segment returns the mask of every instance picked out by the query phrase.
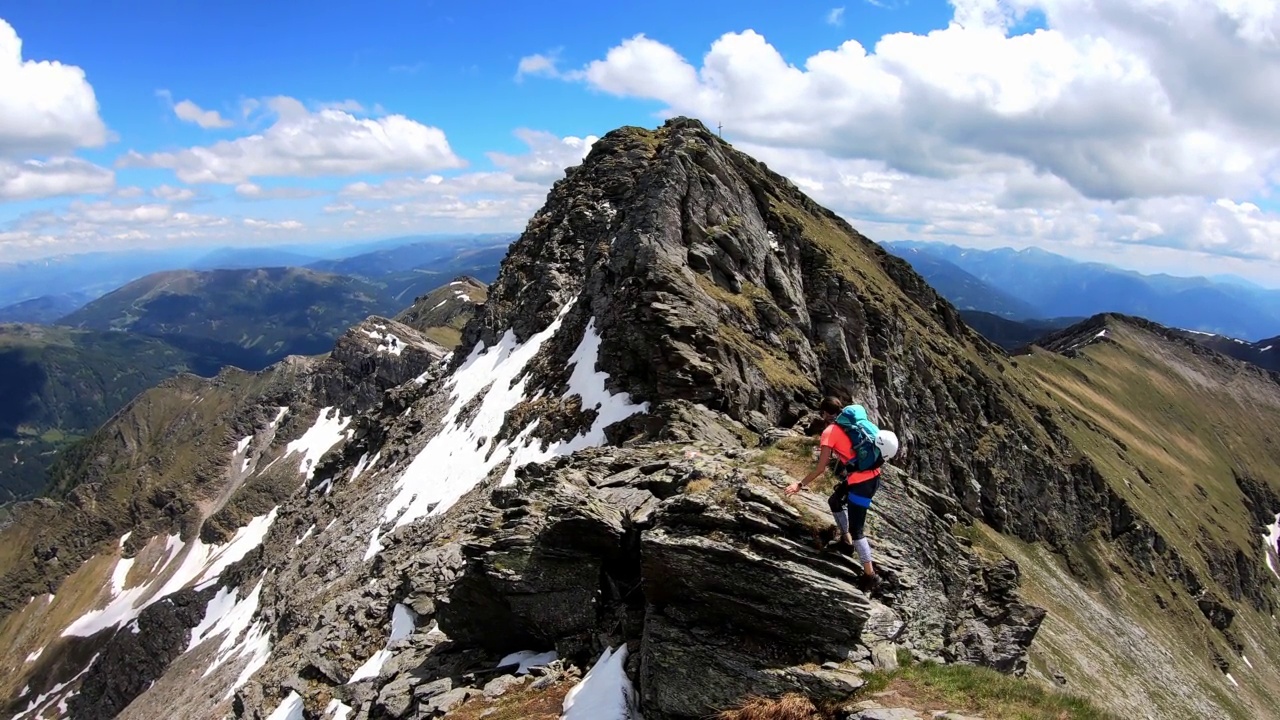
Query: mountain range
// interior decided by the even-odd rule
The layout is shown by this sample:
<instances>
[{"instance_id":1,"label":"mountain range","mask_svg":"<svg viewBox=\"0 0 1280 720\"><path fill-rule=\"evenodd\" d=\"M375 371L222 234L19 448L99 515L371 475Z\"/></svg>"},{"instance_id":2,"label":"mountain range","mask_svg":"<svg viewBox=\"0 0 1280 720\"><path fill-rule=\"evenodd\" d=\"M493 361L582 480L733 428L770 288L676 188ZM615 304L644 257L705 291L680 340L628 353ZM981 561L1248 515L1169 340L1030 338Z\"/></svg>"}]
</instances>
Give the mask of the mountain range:
<instances>
[{"instance_id":1,"label":"mountain range","mask_svg":"<svg viewBox=\"0 0 1280 720\"><path fill-rule=\"evenodd\" d=\"M1249 340L1275 336L1280 330L1280 290L1265 289L1239 280L1141 274L1098 263L1080 262L1036 248L981 250L929 242L886 242L883 246L912 263L923 276L962 309L980 310L1015 320L1083 317L1112 312L1148 318L1164 325Z\"/></svg>"},{"instance_id":2,"label":"mountain range","mask_svg":"<svg viewBox=\"0 0 1280 720\"><path fill-rule=\"evenodd\" d=\"M49 497L17 504L0 535L0 689L10 715L82 718L500 718L626 720L936 717L934 711L995 718L1277 718L1280 501L1280 376L1222 354L1152 320L1116 313L1091 314L1013 356L977 332L922 274L697 121L677 116L655 129L624 127L605 133L550 192L489 283L451 349L416 328L453 289L418 295L409 311L358 320L324 353L281 360L254 372L228 367L212 379L180 374L140 394L54 465ZM866 525L879 582L831 544L830 478L789 493L814 467L823 396L862 404L904 447L884 468Z\"/></svg>"},{"instance_id":3,"label":"mountain range","mask_svg":"<svg viewBox=\"0 0 1280 720\"><path fill-rule=\"evenodd\" d=\"M254 269L272 267L295 267L368 278L420 269L439 273L445 278L467 273L488 282L512 236L500 234L397 237L379 241L355 243L317 243L264 247L185 248L84 253L24 262L0 262L0 321L51 323L96 298L153 273L184 270Z\"/></svg>"}]
</instances>

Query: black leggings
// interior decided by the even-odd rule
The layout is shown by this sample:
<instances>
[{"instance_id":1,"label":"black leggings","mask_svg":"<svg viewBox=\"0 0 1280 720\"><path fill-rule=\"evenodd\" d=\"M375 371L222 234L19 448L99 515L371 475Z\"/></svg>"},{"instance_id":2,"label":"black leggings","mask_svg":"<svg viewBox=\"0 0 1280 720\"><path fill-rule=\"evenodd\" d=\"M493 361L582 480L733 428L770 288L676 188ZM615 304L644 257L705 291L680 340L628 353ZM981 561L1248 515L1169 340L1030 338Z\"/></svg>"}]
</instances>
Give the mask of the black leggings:
<instances>
[{"instance_id":1,"label":"black leggings","mask_svg":"<svg viewBox=\"0 0 1280 720\"><path fill-rule=\"evenodd\" d=\"M873 479L850 485L842 480L838 481L827 503L834 514L838 514L847 510L849 522L849 529L851 536L855 541L862 538L867 514L873 496L878 488L879 482L879 476ZM851 501L850 497L857 498Z\"/></svg>"}]
</instances>

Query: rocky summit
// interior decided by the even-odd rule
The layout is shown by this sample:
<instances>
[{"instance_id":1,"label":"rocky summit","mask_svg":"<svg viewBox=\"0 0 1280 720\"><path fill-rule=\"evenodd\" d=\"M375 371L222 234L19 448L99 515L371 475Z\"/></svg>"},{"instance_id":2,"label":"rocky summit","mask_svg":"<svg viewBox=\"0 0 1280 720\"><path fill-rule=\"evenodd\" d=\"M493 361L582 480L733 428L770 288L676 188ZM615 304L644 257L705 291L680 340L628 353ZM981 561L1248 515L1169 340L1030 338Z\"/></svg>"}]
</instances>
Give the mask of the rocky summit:
<instances>
[{"instance_id":1,"label":"rocky summit","mask_svg":"<svg viewBox=\"0 0 1280 720\"><path fill-rule=\"evenodd\" d=\"M1173 469L1157 469L1160 439L1128 432L1116 411L1091 416L1082 401L1101 368L1142 368L1155 405L1168 407L1200 362L1137 325L1076 328L1070 348L1013 358L980 337L917 274L783 178L689 119L675 118L655 130L627 127L608 133L553 188L448 349L408 324L374 317L354 328L324 358L290 358L259 373L226 373L211 381L183 377L147 392L59 466L60 493L20 509L4 532L3 685L11 718L527 718L685 720L710 717L765 698L797 697L838 717L933 717L932 712L861 697L903 662L975 667L1088 697L1121 717L1280 717L1266 688L1280 686L1275 543L1280 481L1272 454L1241 454L1226 470L1207 449L1198 483L1204 512L1176 514L1167 503L1192 486ZM877 423L898 433L905 448L886 471L867 527L882 582L865 584L858 560L831 549L830 479L794 496L783 489L815 466L818 401L827 393L867 406ZM1214 357L1238 398L1252 397L1248 432L1266 433L1280 413L1276 382ZM910 683L885 690L910 699Z\"/></svg>"}]
</instances>

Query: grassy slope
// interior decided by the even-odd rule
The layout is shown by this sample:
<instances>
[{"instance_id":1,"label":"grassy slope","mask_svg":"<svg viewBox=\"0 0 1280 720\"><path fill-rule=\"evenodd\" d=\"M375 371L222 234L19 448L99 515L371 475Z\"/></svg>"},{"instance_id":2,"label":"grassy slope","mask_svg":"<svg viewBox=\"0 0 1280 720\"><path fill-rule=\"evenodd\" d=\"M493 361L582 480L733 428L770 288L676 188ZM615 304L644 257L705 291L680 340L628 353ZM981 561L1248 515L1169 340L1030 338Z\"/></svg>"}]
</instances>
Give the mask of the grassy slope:
<instances>
[{"instance_id":1,"label":"grassy slope","mask_svg":"<svg viewBox=\"0 0 1280 720\"><path fill-rule=\"evenodd\" d=\"M336 337L371 314L387 314L400 309L386 288L355 278L296 268L267 268L246 270L182 271L159 273L140 279L96 300L63 320L66 325L104 330L121 329L167 338L172 343L250 370L260 369L288 354L312 355L329 351Z\"/></svg>"},{"instance_id":2,"label":"grassy slope","mask_svg":"<svg viewBox=\"0 0 1280 720\"><path fill-rule=\"evenodd\" d=\"M1273 449L1280 436L1280 386L1261 372L1237 362L1213 362L1177 344L1121 322L1111 322L1105 339L1086 346L1074 359L1040 349L1020 358L1012 374L1033 396L1062 410L1072 443L1096 464L1116 492L1129 501L1207 584L1215 574L1205 549L1220 543L1230 557L1237 549L1259 564L1265 583L1272 582L1262 561L1262 534L1254 527L1232 473L1233 468L1280 486L1280 455ZM1255 668L1248 668L1221 633L1210 629L1193 598L1181 584L1142 572L1111 546L1094 538L1081 538L1075 565L1093 569L1087 584L1072 578L1060 558L994 533L986 533L992 544L1017 559L1028 574L1029 598L1051 610L1036 646L1037 666L1046 678L1058 667L1070 677L1089 680L1134 711L1144 707L1173 708L1190 698L1207 697L1234 709L1234 718L1263 717L1265 687L1280 687L1280 673L1265 658L1280 657L1280 632L1272 618L1253 609L1248 601L1231 601L1219 585L1211 593L1238 613L1228 632L1242 643ZM1214 652L1228 661L1237 689L1210 660Z\"/></svg>"},{"instance_id":3,"label":"grassy slope","mask_svg":"<svg viewBox=\"0 0 1280 720\"><path fill-rule=\"evenodd\" d=\"M462 329L474 314L477 306L487 301L487 287L481 282L470 279L457 279L434 289L424 296L416 298L411 307L398 314L394 319L421 331L430 339L451 350L460 343Z\"/></svg>"},{"instance_id":4,"label":"grassy slope","mask_svg":"<svg viewBox=\"0 0 1280 720\"><path fill-rule=\"evenodd\" d=\"M94 430L139 393L166 378L187 371L208 372L212 369L200 358L160 340L132 334L25 325L0 325L0 396L6 399L0 410L0 502L29 497L44 487L46 470L61 449Z\"/></svg>"}]
</instances>

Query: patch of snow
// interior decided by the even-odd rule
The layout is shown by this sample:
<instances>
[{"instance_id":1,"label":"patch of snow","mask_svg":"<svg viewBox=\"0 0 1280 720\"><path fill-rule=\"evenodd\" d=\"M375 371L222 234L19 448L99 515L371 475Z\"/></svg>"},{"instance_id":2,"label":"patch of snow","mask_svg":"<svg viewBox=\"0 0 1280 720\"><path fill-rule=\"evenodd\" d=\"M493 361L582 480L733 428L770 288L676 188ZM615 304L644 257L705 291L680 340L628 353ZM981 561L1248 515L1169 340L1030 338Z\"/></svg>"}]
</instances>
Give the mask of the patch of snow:
<instances>
[{"instance_id":1,"label":"patch of snow","mask_svg":"<svg viewBox=\"0 0 1280 720\"><path fill-rule=\"evenodd\" d=\"M363 558L364 562L370 560L379 552L385 548L379 542L380 527L375 526L372 531L369 543Z\"/></svg>"},{"instance_id":2,"label":"patch of snow","mask_svg":"<svg viewBox=\"0 0 1280 720\"><path fill-rule=\"evenodd\" d=\"M502 484L511 484L518 466L605 443L604 427L649 408L647 403L633 405L628 394L613 395L604 388L608 375L595 369L600 341L592 317L570 362L576 364L565 396L581 395L583 409L595 407L599 415L589 431L566 441L551 442L545 451L540 448L541 441L530 437L538 421L526 426L513 440L495 446L494 437L501 428L507 412L525 398L525 367L546 341L558 332L565 316L577 298L568 301L549 326L518 346L513 332L509 329L495 346L486 349L480 342L448 381L455 399L443 418L441 431L428 442L395 482L396 494L384 509L383 519L396 519L397 528L424 516L441 514L484 479L493 468L510 459ZM469 424L457 422L462 408L479 395L480 405Z\"/></svg>"},{"instance_id":3,"label":"patch of snow","mask_svg":"<svg viewBox=\"0 0 1280 720\"><path fill-rule=\"evenodd\" d=\"M329 720L345 720L352 711L353 713L353 708L336 699L332 699L326 707L324 711Z\"/></svg>"},{"instance_id":4,"label":"patch of snow","mask_svg":"<svg viewBox=\"0 0 1280 720\"><path fill-rule=\"evenodd\" d=\"M319 459L343 438L343 431L351 420L351 417L342 417L339 408L327 406L320 411L314 424L299 438L290 442L286 447L285 456L298 452L303 453L299 472L304 473L308 480L313 477L315 465Z\"/></svg>"},{"instance_id":5,"label":"patch of snow","mask_svg":"<svg viewBox=\"0 0 1280 720\"><path fill-rule=\"evenodd\" d=\"M381 333L376 332L361 328L362 333L369 337L377 340L381 340L383 336Z\"/></svg>"},{"instance_id":6,"label":"patch of snow","mask_svg":"<svg viewBox=\"0 0 1280 720\"><path fill-rule=\"evenodd\" d=\"M351 684L367 678L376 678L387 660L394 656L394 652L389 648L393 643L406 638L412 633L416 623L416 614L407 606L402 603L398 603L393 610L392 625L386 647L376 653L357 669L347 682Z\"/></svg>"},{"instance_id":7,"label":"patch of snow","mask_svg":"<svg viewBox=\"0 0 1280 720\"><path fill-rule=\"evenodd\" d=\"M320 493L324 495L328 495L331 492L333 483L332 478L328 478L310 492Z\"/></svg>"},{"instance_id":8,"label":"patch of snow","mask_svg":"<svg viewBox=\"0 0 1280 720\"><path fill-rule=\"evenodd\" d=\"M349 478L349 482L353 482L357 479L368 469L377 463L380 456L380 451L370 460L367 452L362 455L356 466L353 470Z\"/></svg>"},{"instance_id":9,"label":"patch of snow","mask_svg":"<svg viewBox=\"0 0 1280 720\"><path fill-rule=\"evenodd\" d=\"M132 530L127 532L120 538L119 543L119 547L123 548L126 543L132 534Z\"/></svg>"},{"instance_id":10,"label":"patch of snow","mask_svg":"<svg viewBox=\"0 0 1280 720\"><path fill-rule=\"evenodd\" d=\"M431 310L434 310L444 305L448 300L448 298L445 299L441 301L431 308Z\"/></svg>"},{"instance_id":11,"label":"patch of snow","mask_svg":"<svg viewBox=\"0 0 1280 720\"><path fill-rule=\"evenodd\" d=\"M425 384L427 378L430 373L430 370L425 371L414 379L415 384L420 385Z\"/></svg>"},{"instance_id":12,"label":"patch of snow","mask_svg":"<svg viewBox=\"0 0 1280 720\"><path fill-rule=\"evenodd\" d=\"M628 651L625 643L615 651L607 649L583 679L568 692L563 701L561 720L642 720L636 708L634 687L624 671Z\"/></svg>"},{"instance_id":13,"label":"patch of snow","mask_svg":"<svg viewBox=\"0 0 1280 720\"><path fill-rule=\"evenodd\" d=\"M377 352L386 352L392 355L400 355L404 347L404 342L397 336L388 332L379 344L377 348Z\"/></svg>"},{"instance_id":14,"label":"patch of snow","mask_svg":"<svg viewBox=\"0 0 1280 720\"><path fill-rule=\"evenodd\" d=\"M1231 683L1237 687L1239 687L1239 684L1232 675L1228 672L1226 673L1226 677Z\"/></svg>"},{"instance_id":15,"label":"patch of snow","mask_svg":"<svg viewBox=\"0 0 1280 720\"><path fill-rule=\"evenodd\" d=\"M105 607L88 611L65 628L60 635L87 637L107 628L120 626L135 619L146 607L195 582L197 591L214 582L225 568L241 559L260 544L274 521L279 508L275 507L266 515L253 518L246 526L240 528L227 544L206 544L197 537L189 544L183 543L178 535L168 536L166 543L166 557L151 581L123 590L123 579L134 559L119 560L112 574L113 589L120 586L121 590ZM177 567L165 573L169 565L185 551L185 556Z\"/></svg>"},{"instance_id":16,"label":"patch of snow","mask_svg":"<svg viewBox=\"0 0 1280 720\"><path fill-rule=\"evenodd\" d=\"M322 532L326 531L332 527L336 522L337 518L335 517L328 523Z\"/></svg>"},{"instance_id":17,"label":"patch of snow","mask_svg":"<svg viewBox=\"0 0 1280 720\"><path fill-rule=\"evenodd\" d=\"M59 698L60 694L73 683L80 679L94 664L100 655L96 653L80 672L68 680L57 684L47 692L40 695L29 703L27 708L13 716L10 720L22 720L29 715L34 718L42 716L45 709L52 704L55 699L60 699L58 706L61 713L65 714L65 704L76 692L69 693L64 697Z\"/></svg>"},{"instance_id":18,"label":"patch of snow","mask_svg":"<svg viewBox=\"0 0 1280 720\"><path fill-rule=\"evenodd\" d=\"M137 558L120 558L113 570L111 579L112 589L112 597L116 597L125 589L126 579L136 559Z\"/></svg>"},{"instance_id":19,"label":"patch of snow","mask_svg":"<svg viewBox=\"0 0 1280 720\"><path fill-rule=\"evenodd\" d=\"M469 298L465 292L461 291L455 291L455 296L459 299L465 302L469 302Z\"/></svg>"},{"instance_id":20,"label":"patch of snow","mask_svg":"<svg viewBox=\"0 0 1280 720\"><path fill-rule=\"evenodd\" d=\"M290 691L289 695L283 700L267 718L267 720L304 720L304 705L301 696L295 691Z\"/></svg>"},{"instance_id":21,"label":"patch of snow","mask_svg":"<svg viewBox=\"0 0 1280 720\"><path fill-rule=\"evenodd\" d=\"M1194 334L1211 337L1217 337L1217 334L1213 333L1190 330L1186 331Z\"/></svg>"},{"instance_id":22,"label":"patch of snow","mask_svg":"<svg viewBox=\"0 0 1280 720\"><path fill-rule=\"evenodd\" d=\"M1267 345L1269 346L1264 347L1259 350L1259 352L1266 352L1272 350L1274 346L1270 345Z\"/></svg>"},{"instance_id":23,"label":"patch of snow","mask_svg":"<svg viewBox=\"0 0 1280 720\"><path fill-rule=\"evenodd\" d=\"M252 434L251 435L244 438L237 443L236 454L242 454L246 451L253 438Z\"/></svg>"},{"instance_id":24,"label":"patch of snow","mask_svg":"<svg viewBox=\"0 0 1280 720\"><path fill-rule=\"evenodd\" d=\"M42 646L28 655L25 660L26 663L30 663L34 662L39 659L43 652L45 648Z\"/></svg>"},{"instance_id":25,"label":"patch of snow","mask_svg":"<svg viewBox=\"0 0 1280 720\"><path fill-rule=\"evenodd\" d=\"M206 640L226 634L213 659L202 675L207 677L223 664L231 660L246 657L250 660L223 697L230 698L259 669L266 663L270 653L269 632L261 621L253 622L253 617L258 608L265 573L259 579L254 588L243 600L235 601L240 589L230 590L222 587L208 605L204 619L193 630L187 650L190 651Z\"/></svg>"},{"instance_id":26,"label":"patch of snow","mask_svg":"<svg viewBox=\"0 0 1280 720\"><path fill-rule=\"evenodd\" d=\"M776 250L780 249L780 245L777 240L776 235L771 229L767 232L771 249Z\"/></svg>"},{"instance_id":27,"label":"patch of snow","mask_svg":"<svg viewBox=\"0 0 1280 720\"><path fill-rule=\"evenodd\" d=\"M1107 330L1104 328L1095 335L1094 339L1107 337Z\"/></svg>"},{"instance_id":28,"label":"patch of snow","mask_svg":"<svg viewBox=\"0 0 1280 720\"><path fill-rule=\"evenodd\" d=\"M1251 663L1247 657L1242 654L1242 659L1244 662L1250 669L1254 669Z\"/></svg>"},{"instance_id":29,"label":"patch of snow","mask_svg":"<svg viewBox=\"0 0 1280 720\"><path fill-rule=\"evenodd\" d=\"M1280 577L1280 551L1277 546L1280 544L1280 512L1276 516L1276 522L1268 527L1268 534L1264 536L1265 554L1265 558L1268 566L1274 574Z\"/></svg>"},{"instance_id":30,"label":"patch of snow","mask_svg":"<svg viewBox=\"0 0 1280 720\"><path fill-rule=\"evenodd\" d=\"M273 428L277 426L287 413L289 408L287 407L278 407L278 413L276 418L269 424L269 428Z\"/></svg>"},{"instance_id":31,"label":"patch of snow","mask_svg":"<svg viewBox=\"0 0 1280 720\"><path fill-rule=\"evenodd\" d=\"M310 536L316 527L315 523L312 523L308 529L295 541L295 546L298 546Z\"/></svg>"},{"instance_id":32,"label":"patch of snow","mask_svg":"<svg viewBox=\"0 0 1280 720\"><path fill-rule=\"evenodd\" d=\"M502 658L495 667L500 667L514 663L518 663L519 667L515 672L516 675L523 675L529 673L530 668L543 666L557 660L558 656L554 650L542 653L527 650L512 653Z\"/></svg>"}]
</instances>

